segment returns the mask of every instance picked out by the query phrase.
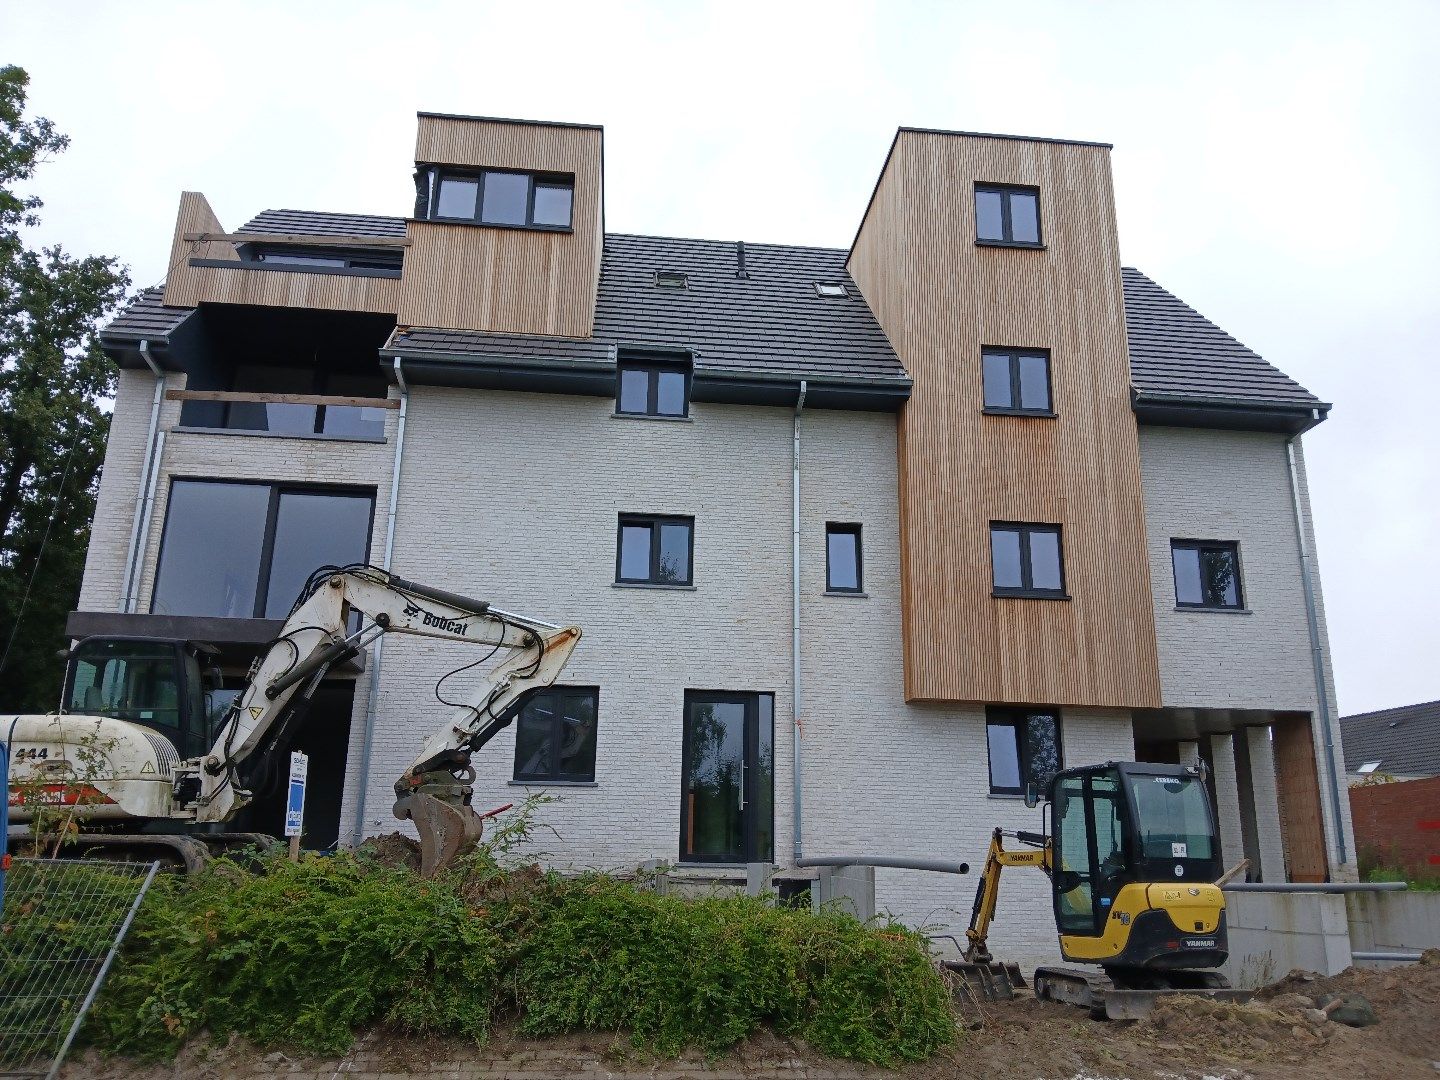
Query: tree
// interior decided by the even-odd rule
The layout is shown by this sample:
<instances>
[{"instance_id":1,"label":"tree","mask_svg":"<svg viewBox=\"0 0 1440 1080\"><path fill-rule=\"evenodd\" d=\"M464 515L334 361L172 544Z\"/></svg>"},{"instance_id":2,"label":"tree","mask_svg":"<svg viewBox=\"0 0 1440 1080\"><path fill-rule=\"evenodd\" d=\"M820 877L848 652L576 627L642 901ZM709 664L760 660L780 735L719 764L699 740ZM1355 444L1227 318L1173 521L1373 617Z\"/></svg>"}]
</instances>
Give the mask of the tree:
<instances>
[{"instance_id":1,"label":"tree","mask_svg":"<svg viewBox=\"0 0 1440 1080\"><path fill-rule=\"evenodd\" d=\"M114 373L95 335L101 319L124 299L130 276L114 257L72 257L59 246L30 250L21 231L37 223L41 199L16 191L49 158L63 151L70 141L43 118L24 120L28 75L16 66L0 67L0 710L43 711L57 707L63 666L55 653L64 646L64 620L77 601L109 419L104 407L114 385Z\"/></svg>"}]
</instances>

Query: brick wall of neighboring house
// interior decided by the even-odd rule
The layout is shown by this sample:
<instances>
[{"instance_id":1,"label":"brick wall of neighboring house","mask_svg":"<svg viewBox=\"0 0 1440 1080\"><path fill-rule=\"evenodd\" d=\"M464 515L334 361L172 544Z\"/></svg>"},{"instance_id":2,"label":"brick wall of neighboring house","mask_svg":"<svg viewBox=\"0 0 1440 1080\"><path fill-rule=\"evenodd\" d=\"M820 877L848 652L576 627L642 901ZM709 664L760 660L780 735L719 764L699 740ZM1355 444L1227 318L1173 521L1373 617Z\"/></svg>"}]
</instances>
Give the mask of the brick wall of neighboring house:
<instances>
[{"instance_id":1,"label":"brick wall of neighboring house","mask_svg":"<svg viewBox=\"0 0 1440 1080\"><path fill-rule=\"evenodd\" d=\"M1431 875L1440 873L1440 776L1393 783L1351 786L1349 791L1356 842L1368 865L1377 862Z\"/></svg>"}]
</instances>

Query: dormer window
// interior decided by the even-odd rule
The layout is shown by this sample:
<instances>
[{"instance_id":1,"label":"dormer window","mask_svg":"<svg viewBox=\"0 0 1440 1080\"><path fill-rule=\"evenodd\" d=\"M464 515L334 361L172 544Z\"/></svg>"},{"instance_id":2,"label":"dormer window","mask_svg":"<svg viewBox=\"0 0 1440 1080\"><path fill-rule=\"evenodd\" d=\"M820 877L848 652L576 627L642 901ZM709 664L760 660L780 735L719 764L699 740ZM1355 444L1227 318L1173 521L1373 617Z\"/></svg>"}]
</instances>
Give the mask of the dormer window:
<instances>
[{"instance_id":1,"label":"dormer window","mask_svg":"<svg viewBox=\"0 0 1440 1080\"><path fill-rule=\"evenodd\" d=\"M508 170L485 170L475 173L440 173L429 215L431 220L520 228L567 230L571 227L574 180L569 176Z\"/></svg>"},{"instance_id":2,"label":"dormer window","mask_svg":"<svg viewBox=\"0 0 1440 1080\"><path fill-rule=\"evenodd\" d=\"M685 272L671 271L655 271L655 286L663 289L688 289L688 276Z\"/></svg>"},{"instance_id":3,"label":"dormer window","mask_svg":"<svg viewBox=\"0 0 1440 1080\"><path fill-rule=\"evenodd\" d=\"M815 288L818 296L825 298L848 298L848 290L842 282L815 282Z\"/></svg>"}]
</instances>

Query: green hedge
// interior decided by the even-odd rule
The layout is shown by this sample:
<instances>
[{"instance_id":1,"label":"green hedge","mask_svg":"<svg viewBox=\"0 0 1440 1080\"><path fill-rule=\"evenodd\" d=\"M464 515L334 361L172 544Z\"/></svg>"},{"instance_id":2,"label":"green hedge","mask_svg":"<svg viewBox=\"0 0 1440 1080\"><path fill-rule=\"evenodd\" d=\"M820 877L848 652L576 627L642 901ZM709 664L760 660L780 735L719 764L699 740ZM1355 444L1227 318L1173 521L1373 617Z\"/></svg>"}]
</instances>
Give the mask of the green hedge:
<instances>
[{"instance_id":1,"label":"green hedge","mask_svg":"<svg viewBox=\"0 0 1440 1080\"><path fill-rule=\"evenodd\" d=\"M746 896L697 899L665 896L601 875L567 879L530 870L505 872L479 862L431 881L351 855L266 862L251 872L223 863L196 877L166 879L151 892L95 1012L94 1041L115 1051L150 1056L172 1052L201 1029L334 1054L349 1046L356 1028L382 1022L406 1033L460 1034L483 1042L497 1017L514 1017L525 1034L542 1036L577 1030L627 1031L637 1046L670 1056L692 1045L712 1054L734 1045L764 1024L806 1040L824 1053L884 1065L926 1058L955 1038L948 995L918 936L900 926L867 927L846 916L785 909Z\"/></svg>"}]
</instances>

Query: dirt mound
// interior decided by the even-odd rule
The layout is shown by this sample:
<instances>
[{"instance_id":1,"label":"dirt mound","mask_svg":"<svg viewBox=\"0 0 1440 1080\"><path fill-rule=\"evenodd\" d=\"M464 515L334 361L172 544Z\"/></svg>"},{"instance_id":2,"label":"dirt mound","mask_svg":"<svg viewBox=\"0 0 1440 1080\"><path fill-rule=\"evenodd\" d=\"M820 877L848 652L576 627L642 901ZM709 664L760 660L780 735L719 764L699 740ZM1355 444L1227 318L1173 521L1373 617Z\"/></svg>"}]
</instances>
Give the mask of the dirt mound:
<instances>
[{"instance_id":1,"label":"dirt mound","mask_svg":"<svg viewBox=\"0 0 1440 1080\"><path fill-rule=\"evenodd\" d=\"M1420 1057L1440 1060L1440 950L1429 950L1420 963L1387 969L1350 968L1334 976L1325 977L1297 970L1261 992L1260 997L1270 1003L1288 995L1297 995L1317 1004L1327 997L1358 993L1371 1002L1377 1017L1377 1024L1363 1032L1371 1040Z\"/></svg>"},{"instance_id":2,"label":"dirt mound","mask_svg":"<svg viewBox=\"0 0 1440 1080\"><path fill-rule=\"evenodd\" d=\"M368 839L358 849L360 853L373 859L382 865L389 867L407 869L419 873L421 863L420 846L417 841L399 832L392 833Z\"/></svg>"}]
</instances>

